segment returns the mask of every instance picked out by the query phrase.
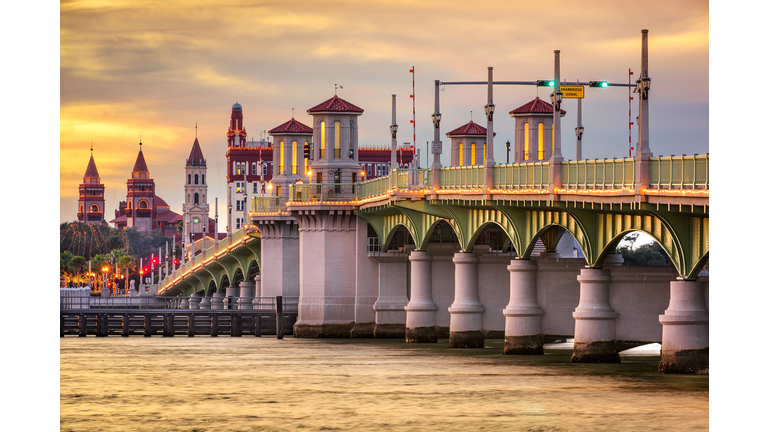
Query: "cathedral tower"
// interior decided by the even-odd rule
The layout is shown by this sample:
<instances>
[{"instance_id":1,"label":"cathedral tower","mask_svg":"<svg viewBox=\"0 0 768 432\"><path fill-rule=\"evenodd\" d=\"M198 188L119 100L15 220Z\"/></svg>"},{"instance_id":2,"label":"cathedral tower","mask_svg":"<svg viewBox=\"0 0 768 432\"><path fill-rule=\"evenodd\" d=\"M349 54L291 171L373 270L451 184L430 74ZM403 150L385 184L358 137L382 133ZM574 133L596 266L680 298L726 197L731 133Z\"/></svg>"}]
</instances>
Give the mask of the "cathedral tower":
<instances>
[{"instance_id":1,"label":"cathedral tower","mask_svg":"<svg viewBox=\"0 0 768 432\"><path fill-rule=\"evenodd\" d=\"M104 219L105 201L104 195L105 187L101 182L100 178L93 156L93 149L91 146L91 156L83 178L83 183L79 185L79 190L78 211L77 216L79 222L89 224L106 224Z\"/></svg>"},{"instance_id":2,"label":"cathedral tower","mask_svg":"<svg viewBox=\"0 0 768 432\"><path fill-rule=\"evenodd\" d=\"M203 155L198 139L196 137L189 156L186 162L185 171L185 201L183 207L184 219L184 229L185 241L188 242L195 237L195 234L210 234L207 229L209 220L208 214L206 173L207 169L206 161Z\"/></svg>"}]
</instances>

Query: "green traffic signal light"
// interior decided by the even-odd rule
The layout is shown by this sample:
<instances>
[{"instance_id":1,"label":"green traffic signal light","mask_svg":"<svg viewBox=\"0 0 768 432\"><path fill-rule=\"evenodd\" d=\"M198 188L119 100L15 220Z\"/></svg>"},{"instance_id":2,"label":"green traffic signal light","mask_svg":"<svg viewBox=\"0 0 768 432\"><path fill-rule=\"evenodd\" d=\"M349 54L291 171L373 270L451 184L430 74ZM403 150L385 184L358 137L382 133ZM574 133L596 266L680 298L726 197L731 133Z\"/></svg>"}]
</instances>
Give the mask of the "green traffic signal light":
<instances>
[{"instance_id":1,"label":"green traffic signal light","mask_svg":"<svg viewBox=\"0 0 768 432\"><path fill-rule=\"evenodd\" d=\"M537 86L552 87L556 86L555 85L555 81L553 80L537 80L536 83Z\"/></svg>"},{"instance_id":2,"label":"green traffic signal light","mask_svg":"<svg viewBox=\"0 0 768 432\"><path fill-rule=\"evenodd\" d=\"M590 81L589 83L589 87L606 88L610 85L609 84L607 81Z\"/></svg>"}]
</instances>

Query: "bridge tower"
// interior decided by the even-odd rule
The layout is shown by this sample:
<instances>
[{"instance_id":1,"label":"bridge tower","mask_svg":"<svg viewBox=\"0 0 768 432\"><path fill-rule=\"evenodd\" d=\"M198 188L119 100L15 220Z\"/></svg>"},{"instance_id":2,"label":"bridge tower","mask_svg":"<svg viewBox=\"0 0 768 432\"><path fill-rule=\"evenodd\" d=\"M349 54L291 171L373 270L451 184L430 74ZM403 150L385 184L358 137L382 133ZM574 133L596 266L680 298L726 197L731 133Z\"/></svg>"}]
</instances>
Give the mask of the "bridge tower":
<instances>
[{"instance_id":1,"label":"bridge tower","mask_svg":"<svg viewBox=\"0 0 768 432\"><path fill-rule=\"evenodd\" d=\"M484 164L486 153L485 149L487 136L487 129L471 121L470 122L445 134L451 139L451 166L459 166L482 165Z\"/></svg>"},{"instance_id":2,"label":"bridge tower","mask_svg":"<svg viewBox=\"0 0 768 432\"><path fill-rule=\"evenodd\" d=\"M100 178L93 156L93 147L91 147L91 154L89 162L83 178L83 183L79 185L79 190L78 211L77 216L79 222L87 224L107 224L104 218L105 200L104 196L105 186L101 183Z\"/></svg>"},{"instance_id":3,"label":"bridge tower","mask_svg":"<svg viewBox=\"0 0 768 432\"><path fill-rule=\"evenodd\" d=\"M139 152L130 177L127 181L127 198L126 217L127 227L135 227L140 231L150 231L154 228L153 221L155 218L155 208L154 204L155 190L154 180L150 177L150 173L144 158L140 140L139 147Z\"/></svg>"},{"instance_id":4,"label":"bridge tower","mask_svg":"<svg viewBox=\"0 0 768 432\"><path fill-rule=\"evenodd\" d=\"M315 148L312 166L312 183L353 183L359 180L361 173L361 167L358 161L358 132L357 117L363 114L363 109L356 106L334 95L332 98L308 110L309 114L313 116L313 124ZM347 186L330 188L324 186L329 189L333 189L333 194L337 196L341 194L345 196L353 194L352 187Z\"/></svg>"},{"instance_id":5,"label":"bridge tower","mask_svg":"<svg viewBox=\"0 0 768 432\"><path fill-rule=\"evenodd\" d=\"M185 242L189 242L194 241L195 234L201 233L204 235L209 233L209 207L207 203L207 184L206 180L207 164L202 152L198 139L196 137L185 166L185 200L183 205Z\"/></svg>"},{"instance_id":6,"label":"bridge tower","mask_svg":"<svg viewBox=\"0 0 768 432\"><path fill-rule=\"evenodd\" d=\"M552 154L553 114L554 106L537 97L535 99L509 112L510 116L515 118L515 139L514 162L517 163L543 161L548 161ZM566 110L560 110L560 117L565 116Z\"/></svg>"},{"instance_id":7,"label":"bridge tower","mask_svg":"<svg viewBox=\"0 0 768 432\"><path fill-rule=\"evenodd\" d=\"M274 138L273 162L277 173L273 178L271 196L288 196L289 185L298 181L309 182L309 177L307 173L309 167L308 160L304 158L304 147L312 143L313 129L292 118L290 120L270 130L268 134Z\"/></svg>"}]
</instances>

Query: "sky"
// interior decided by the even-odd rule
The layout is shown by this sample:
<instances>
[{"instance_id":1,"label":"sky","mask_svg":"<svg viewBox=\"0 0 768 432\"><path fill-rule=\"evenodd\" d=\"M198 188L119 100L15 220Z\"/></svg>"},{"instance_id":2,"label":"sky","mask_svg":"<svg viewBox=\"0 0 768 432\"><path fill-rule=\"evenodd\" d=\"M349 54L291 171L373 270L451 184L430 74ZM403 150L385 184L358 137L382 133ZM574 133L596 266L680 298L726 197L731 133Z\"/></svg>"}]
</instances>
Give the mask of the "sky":
<instances>
[{"instance_id":1,"label":"sky","mask_svg":"<svg viewBox=\"0 0 768 432\"><path fill-rule=\"evenodd\" d=\"M335 85L339 85L338 96L366 110L360 120L359 139L363 146L388 146L392 93L397 95L398 142L413 142L413 102L409 95L415 94L415 144L424 154L432 135L431 115L434 107L434 81L484 81L491 65L496 81L551 79L554 75L554 50L561 50L561 77L565 80L627 82L630 67L639 76L642 29L649 29L649 74L652 79L650 107L650 147L654 155L709 153L709 6L703 1L647 1L649 13L640 13L636 4L627 2L551 2L546 8L534 2L494 1L473 4L462 1L423 2L401 1L163 1L103 1L81 0L60 2L60 222L76 220L78 188L89 161L91 143L95 162L106 188L106 220L112 220L119 201L125 200L127 183L142 140L145 158L158 194L179 214L183 198L184 166L196 134L208 163L209 205L219 196L219 213L226 213L226 134L232 103L241 103L248 136L258 141L267 131L290 119L293 108L296 120L312 125L307 110L333 96ZM630 109L626 87L587 90L583 105L583 158L628 157ZM483 86L447 86L440 96L443 134L472 120L484 126L487 89ZM532 86L494 86L496 162L506 162L505 140L514 143L514 120L507 113L538 96L548 101L550 91ZM562 153L566 159L575 159L576 100L564 101ZM631 104L633 122L638 112L637 98ZM415 93L410 71L415 66ZM632 143L637 139L637 126L632 129Z\"/></svg>"}]
</instances>

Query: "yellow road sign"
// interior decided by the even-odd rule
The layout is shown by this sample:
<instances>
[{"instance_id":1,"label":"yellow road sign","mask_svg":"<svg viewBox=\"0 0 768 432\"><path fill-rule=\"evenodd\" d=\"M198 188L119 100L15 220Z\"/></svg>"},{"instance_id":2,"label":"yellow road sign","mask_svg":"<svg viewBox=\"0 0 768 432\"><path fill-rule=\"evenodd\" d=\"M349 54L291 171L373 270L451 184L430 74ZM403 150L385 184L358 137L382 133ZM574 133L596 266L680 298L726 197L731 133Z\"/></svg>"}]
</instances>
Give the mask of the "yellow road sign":
<instances>
[{"instance_id":1,"label":"yellow road sign","mask_svg":"<svg viewBox=\"0 0 768 432\"><path fill-rule=\"evenodd\" d=\"M563 98L584 98L584 86L560 86L560 89L563 95Z\"/></svg>"}]
</instances>

